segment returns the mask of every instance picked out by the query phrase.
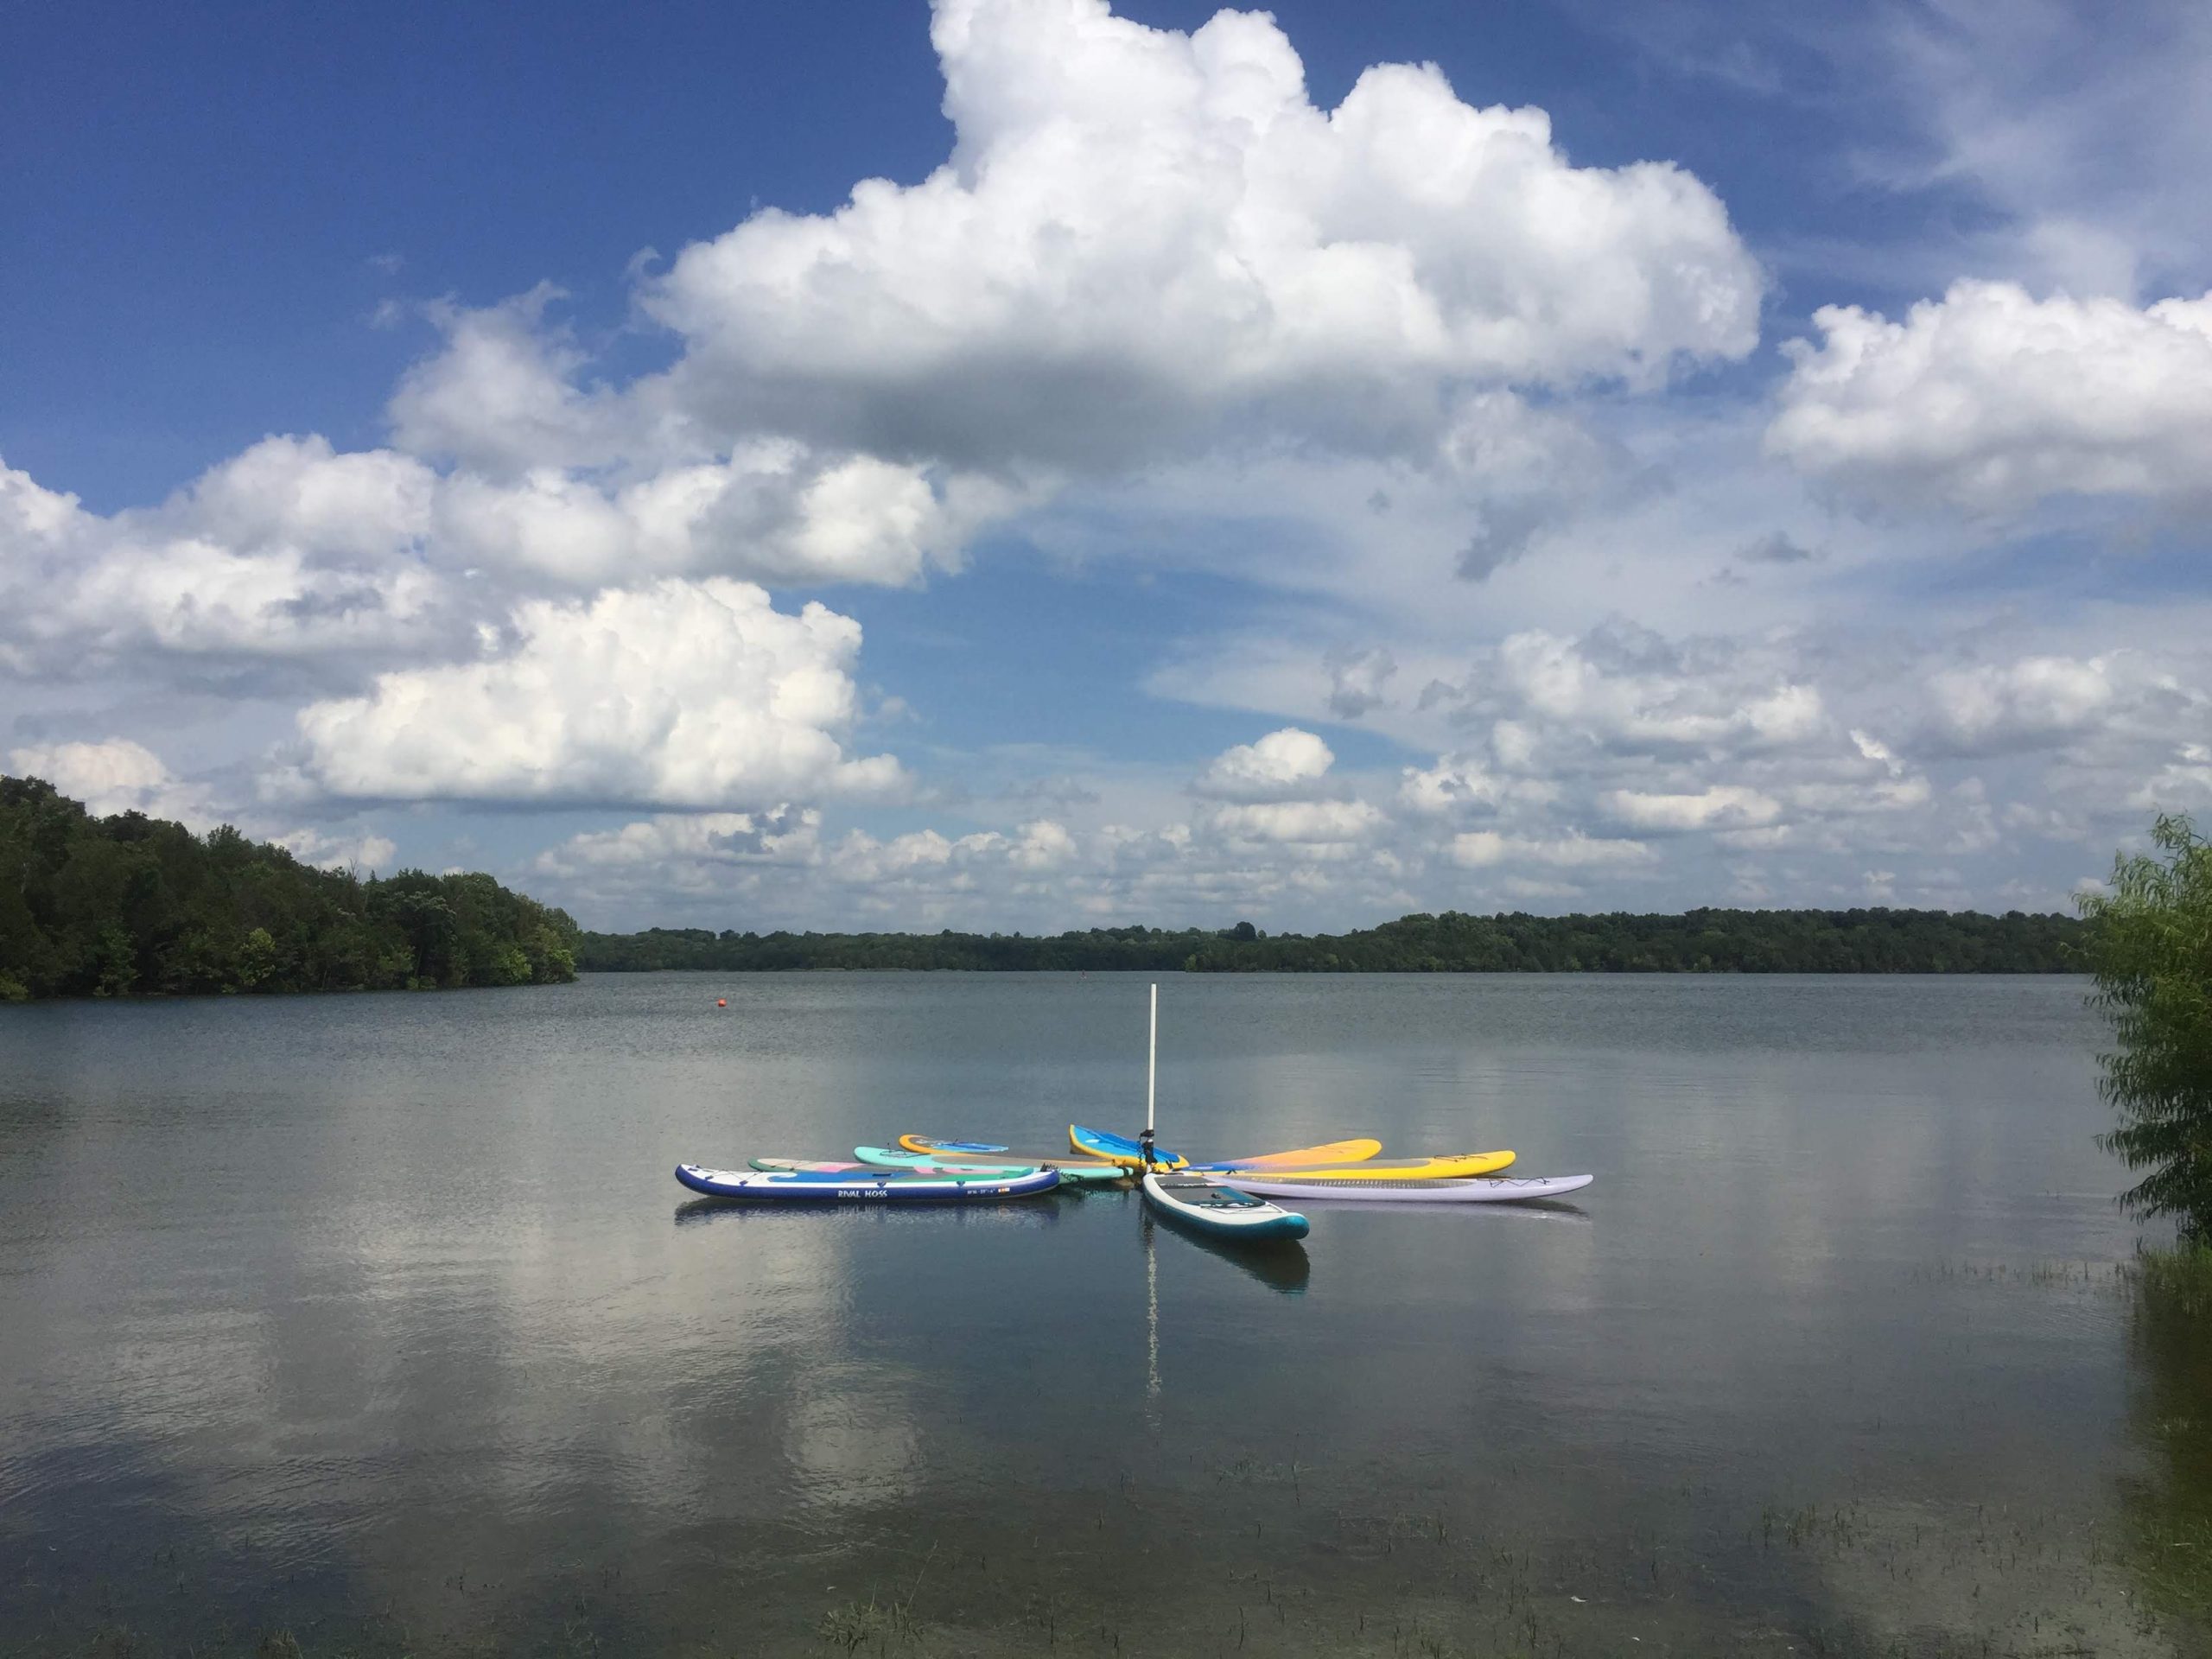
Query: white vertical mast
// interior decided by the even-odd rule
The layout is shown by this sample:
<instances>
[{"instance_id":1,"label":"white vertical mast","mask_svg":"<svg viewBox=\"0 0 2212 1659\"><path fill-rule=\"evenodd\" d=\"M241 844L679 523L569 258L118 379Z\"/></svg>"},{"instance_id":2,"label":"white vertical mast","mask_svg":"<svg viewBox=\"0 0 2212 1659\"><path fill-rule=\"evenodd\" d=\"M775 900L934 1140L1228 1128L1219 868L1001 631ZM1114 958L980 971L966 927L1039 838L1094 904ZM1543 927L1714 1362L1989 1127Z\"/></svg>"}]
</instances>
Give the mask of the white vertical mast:
<instances>
[{"instance_id":1,"label":"white vertical mast","mask_svg":"<svg viewBox=\"0 0 2212 1659\"><path fill-rule=\"evenodd\" d=\"M1157 985L1154 982L1150 988L1150 1013L1147 1058L1147 1092L1146 1132L1146 1146L1148 1155L1154 1128L1157 1033Z\"/></svg>"}]
</instances>

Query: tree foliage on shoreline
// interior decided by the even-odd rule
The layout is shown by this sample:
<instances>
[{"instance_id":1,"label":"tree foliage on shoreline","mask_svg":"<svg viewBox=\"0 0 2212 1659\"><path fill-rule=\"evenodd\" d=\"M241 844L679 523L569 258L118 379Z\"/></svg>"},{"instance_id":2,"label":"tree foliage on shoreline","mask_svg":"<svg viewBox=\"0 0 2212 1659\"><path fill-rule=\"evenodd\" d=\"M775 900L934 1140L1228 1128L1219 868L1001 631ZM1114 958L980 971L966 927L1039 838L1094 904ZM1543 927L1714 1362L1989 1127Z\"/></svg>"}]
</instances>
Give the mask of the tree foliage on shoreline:
<instances>
[{"instance_id":1,"label":"tree foliage on shoreline","mask_svg":"<svg viewBox=\"0 0 2212 1659\"><path fill-rule=\"evenodd\" d=\"M181 824L132 812L97 818L41 779L0 777L0 1000L54 996L410 988L556 982L574 979L580 933L570 917L501 887L488 875L402 872L382 880L304 866L283 847L252 842L228 825L200 837Z\"/></svg>"},{"instance_id":2,"label":"tree foliage on shoreline","mask_svg":"<svg viewBox=\"0 0 2212 1659\"><path fill-rule=\"evenodd\" d=\"M2116 1047L2101 1057L2101 1094L2120 1116L2120 1126L2100 1139L2131 1168L2152 1172L2120 1198L2123 1207L2140 1214L2176 1217L2185 1243L2212 1245L2212 848L2184 817L2160 817L2151 833L2156 852L2117 858L2108 892L2083 895L2081 908L2094 927L2088 958L2096 980L2094 1001L2112 1020Z\"/></svg>"},{"instance_id":3,"label":"tree foliage on shoreline","mask_svg":"<svg viewBox=\"0 0 2212 1659\"><path fill-rule=\"evenodd\" d=\"M2079 971L2073 952L2083 924L2065 915L1984 914L1898 910L1746 911L1702 909L1679 915L1419 914L1341 935L1264 934L1246 923L1222 931L1123 927L1052 935L754 933L656 929L629 935L585 933L579 963L587 971L889 969L1287 972L1630 972L2036 973Z\"/></svg>"}]
</instances>

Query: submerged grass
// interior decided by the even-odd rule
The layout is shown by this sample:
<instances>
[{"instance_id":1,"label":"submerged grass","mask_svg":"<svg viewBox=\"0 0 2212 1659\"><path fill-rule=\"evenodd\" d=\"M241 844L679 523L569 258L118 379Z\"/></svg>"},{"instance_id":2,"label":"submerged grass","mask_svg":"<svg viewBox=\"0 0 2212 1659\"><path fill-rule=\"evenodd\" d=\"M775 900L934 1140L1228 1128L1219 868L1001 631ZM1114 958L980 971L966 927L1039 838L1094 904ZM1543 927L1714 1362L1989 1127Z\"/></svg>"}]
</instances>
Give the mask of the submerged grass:
<instances>
[{"instance_id":1,"label":"submerged grass","mask_svg":"<svg viewBox=\"0 0 2212 1659\"><path fill-rule=\"evenodd\" d=\"M2143 1250L2128 1268L2134 1295L2131 1335L2136 1382L2130 1404L2131 1425L2149 1465L2145 1475L2126 1488L2125 1508L2130 1528L2131 1564L2152 1604L2173 1618L2190 1623L2212 1644L2212 1247L2201 1245Z\"/></svg>"},{"instance_id":2,"label":"submerged grass","mask_svg":"<svg viewBox=\"0 0 2212 1659\"><path fill-rule=\"evenodd\" d=\"M2097 1654L2107 1659L2175 1659L2200 1653L2211 1559L2212 1371L2190 1374L2212 1306L2212 1263L2146 1262L2126 1281L2145 1286L2135 1428L2151 1473L2114 1512L1910 1497L1847 1483L1719 1497L1694 1471L1602 1518L1586 1509L1542 1505L1542 1472L1491 1465L1503 1484L1388 1497L1359 1468L1252 1459L1187 1465L1178 1488L1124 1472L991 1529L963 1517L940 1548L920 1547L948 1517L912 1514L849 1534L829 1554L849 1600L816 1571L760 1573L753 1556L684 1587L561 1573L435 1628L429 1608L414 1635L387 1612L383 1625L308 1618L305 1604L246 1603L220 1635L153 1618L159 1639L123 1632L17 1649L0 1635L0 1659L579 1659L594 1653L725 1659L741 1653L820 1653L889 1659L1005 1659L1013 1655L1344 1655L1372 1659L1556 1659L1630 1654L1923 1659ZM475 1568L448 1584L477 1592Z\"/></svg>"},{"instance_id":3,"label":"submerged grass","mask_svg":"<svg viewBox=\"0 0 2212 1659\"><path fill-rule=\"evenodd\" d=\"M880 1603L872 1594L865 1602L856 1599L825 1612L817 1630L817 1639L827 1647L852 1655L865 1646L879 1653L917 1646L924 1637L923 1626L913 1616L910 1602L895 1599Z\"/></svg>"},{"instance_id":4,"label":"submerged grass","mask_svg":"<svg viewBox=\"0 0 2212 1659\"><path fill-rule=\"evenodd\" d=\"M2202 1320L2212 1318L2212 1245L2201 1244L2165 1249L2145 1249L2122 1269L2133 1283L2142 1303L2153 1306L2160 1316Z\"/></svg>"}]
</instances>

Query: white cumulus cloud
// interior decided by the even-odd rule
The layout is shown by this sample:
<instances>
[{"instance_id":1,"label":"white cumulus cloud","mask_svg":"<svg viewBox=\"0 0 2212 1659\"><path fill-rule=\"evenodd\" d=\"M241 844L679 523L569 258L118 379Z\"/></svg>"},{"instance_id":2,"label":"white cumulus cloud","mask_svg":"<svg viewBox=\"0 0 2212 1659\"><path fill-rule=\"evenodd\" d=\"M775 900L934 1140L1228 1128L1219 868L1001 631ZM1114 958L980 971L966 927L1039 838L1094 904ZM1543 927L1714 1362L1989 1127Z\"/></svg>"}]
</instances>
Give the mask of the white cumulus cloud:
<instances>
[{"instance_id":1,"label":"white cumulus cloud","mask_svg":"<svg viewBox=\"0 0 2212 1659\"><path fill-rule=\"evenodd\" d=\"M2097 728L2122 700L2107 662L2037 655L2012 662L1937 673L1928 683L1938 733L1961 750L1974 752L2037 744L2077 735Z\"/></svg>"},{"instance_id":2,"label":"white cumulus cloud","mask_svg":"<svg viewBox=\"0 0 2212 1659\"><path fill-rule=\"evenodd\" d=\"M719 577L696 583L669 580L637 590L609 589L586 601L531 601L515 612L513 645L483 661L385 672L367 696L315 702L299 713L302 780L334 797L640 804L702 809L745 809L831 795L882 794L904 777L891 757L848 758L838 739L856 714L856 690L849 671L861 643L859 625L816 602L793 616L776 610L762 588Z\"/></svg>"},{"instance_id":3,"label":"white cumulus cloud","mask_svg":"<svg viewBox=\"0 0 2212 1659\"><path fill-rule=\"evenodd\" d=\"M1215 758L1196 785L1201 793L1227 800L1262 801L1311 793L1333 766L1334 753L1319 736L1298 728L1284 728L1249 744L1232 747Z\"/></svg>"},{"instance_id":4,"label":"white cumulus cloud","mask_svg":"<svg viewBox=\"0 0 2212 1659\"><path fill-rule=\"evenodd\" d=\"M1915 304L1901 323L1854 307L1826 307L1815 314L1822 340L1787 346L1794 365L1767 437L1768 450L1805 472L1876 498L2007 513L2060 493L2202 498L2212 490L2212 296L2169 299L2143 308L2118 299L2034 298L2015 283L1964 280L1939 300Z\"/></svg>"},{"instance_id":5,"label":"white cumulus cloud","mask_svg":"<svg viewBox=\"0 0 2212 1659\"><path fill-rule=\"evenodd\" d=\"M1370 67L1334 111L1314 106L1293 46L1267 15L1224 11L1188 35L1115 17L1103 0L938 0L932 27L957 139L950 161L914 186L866 180L833 214L760 211L725 236L686 248L645 297L649 312L685 337L689 354L671 379L673 402L711 424L745 429L777 419L816 441L972 462L1109 465L1187 444L1239 420L1363 451L1433 445L1450 419L1449 388L1618 378L1653 384L1678 360L1742 357L1755 343L1762 277L1710 188L1670 163L1577 168L1558 149L1543 111L1465 105L1433 65Z\"/></svg>"},{"instance_id":6,"label":"white cumulus cloud","mask_svg":"<svg viewBox=\"0 0 2212 1659\"><path fill-rule=\"evenodd\" d=\"M1641 630L1610 626L1578 640L1534 630L1502 641L1485 677L1488 694L1510 704L1515 719L1613 748L1740 750L1788 747L1817 737L1828 724L1820 692L1811 684L1782 677L1759 684L1759 665L1732 645L1713 640L1694 640L1677 646Z\"/></svg>"},{"instance_id":7,"label":"white cumulus cloud","mask_svg":"<svg viewBox=\"0 0 2212 1659\"><path fill-rule=\"evenodd\" d=\"M663 575L723 574L779 583L855 582L909 586L932 568L956 569L969 535L1013 502L1015 493L979 480L937 477L931 469L861 454L829 455L783 438L743 442L724 456L610 481L546 467L505 481L464 473L445 480L439 492L436 520L442 550L452 563L481 563L582 587Z\"/></svg>"},{"instance_id":8,"label":"white cumulus cloud","mask_svg":"<svg viewBox=\"0 0 2212 1659\"><path fill-rule=\"evenodd\" d=\"M149 648L188 654L294 658L391 648L405 640L448 632L439 609L446 585L416 556L427 477L404 458L379 453L338 456L320 439L271 438L217 467L161 507L105 516L86 511L75 496L43 488L24 473L0 466L0 653L20 670L69 672Z\"/></svg>"}]
</instances>

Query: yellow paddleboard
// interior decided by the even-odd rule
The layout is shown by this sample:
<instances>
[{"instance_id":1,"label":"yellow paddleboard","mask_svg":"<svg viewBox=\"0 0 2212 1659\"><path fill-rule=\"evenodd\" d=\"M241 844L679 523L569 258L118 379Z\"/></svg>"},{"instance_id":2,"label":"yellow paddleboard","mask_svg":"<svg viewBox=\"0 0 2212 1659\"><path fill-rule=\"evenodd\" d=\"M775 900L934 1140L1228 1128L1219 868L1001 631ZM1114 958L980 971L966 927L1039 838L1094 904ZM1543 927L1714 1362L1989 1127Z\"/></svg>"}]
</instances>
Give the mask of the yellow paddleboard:
<instances>
[{"instance_id":1,"label":"yellow paddleboard","mask_svg":"<svg viewBox=\"0 0 2212 1659\"><path fill-rule=\"evenodd\" d=\"M1486 1175L1512 1164L1516 1154L1510 1151L1503 1150L1400 1160L1375 1160L1332 1167L1287 1166L1270 1161L1264 1172L1273 1180L1389 1180L1458 1179ZM1230 1169L1220 1178L1234 1185L1235 1171Z\"/></svg>"},{"instance_id":2,"label":"yellow paddleboard","mask_svg":"<svg viewBox=\"0 0 2212 1659\"><path fill-rule=\"evenodd\" d=\"M1301 1148L1228 1160L1207 1167L1269 1169L1286 1166L1303 1167L1352 1163L1374 1159L1380 1152L1382 1145L1378 1140L1361 1138L1345 1140Z\"/></svg>"}]
</instances>

